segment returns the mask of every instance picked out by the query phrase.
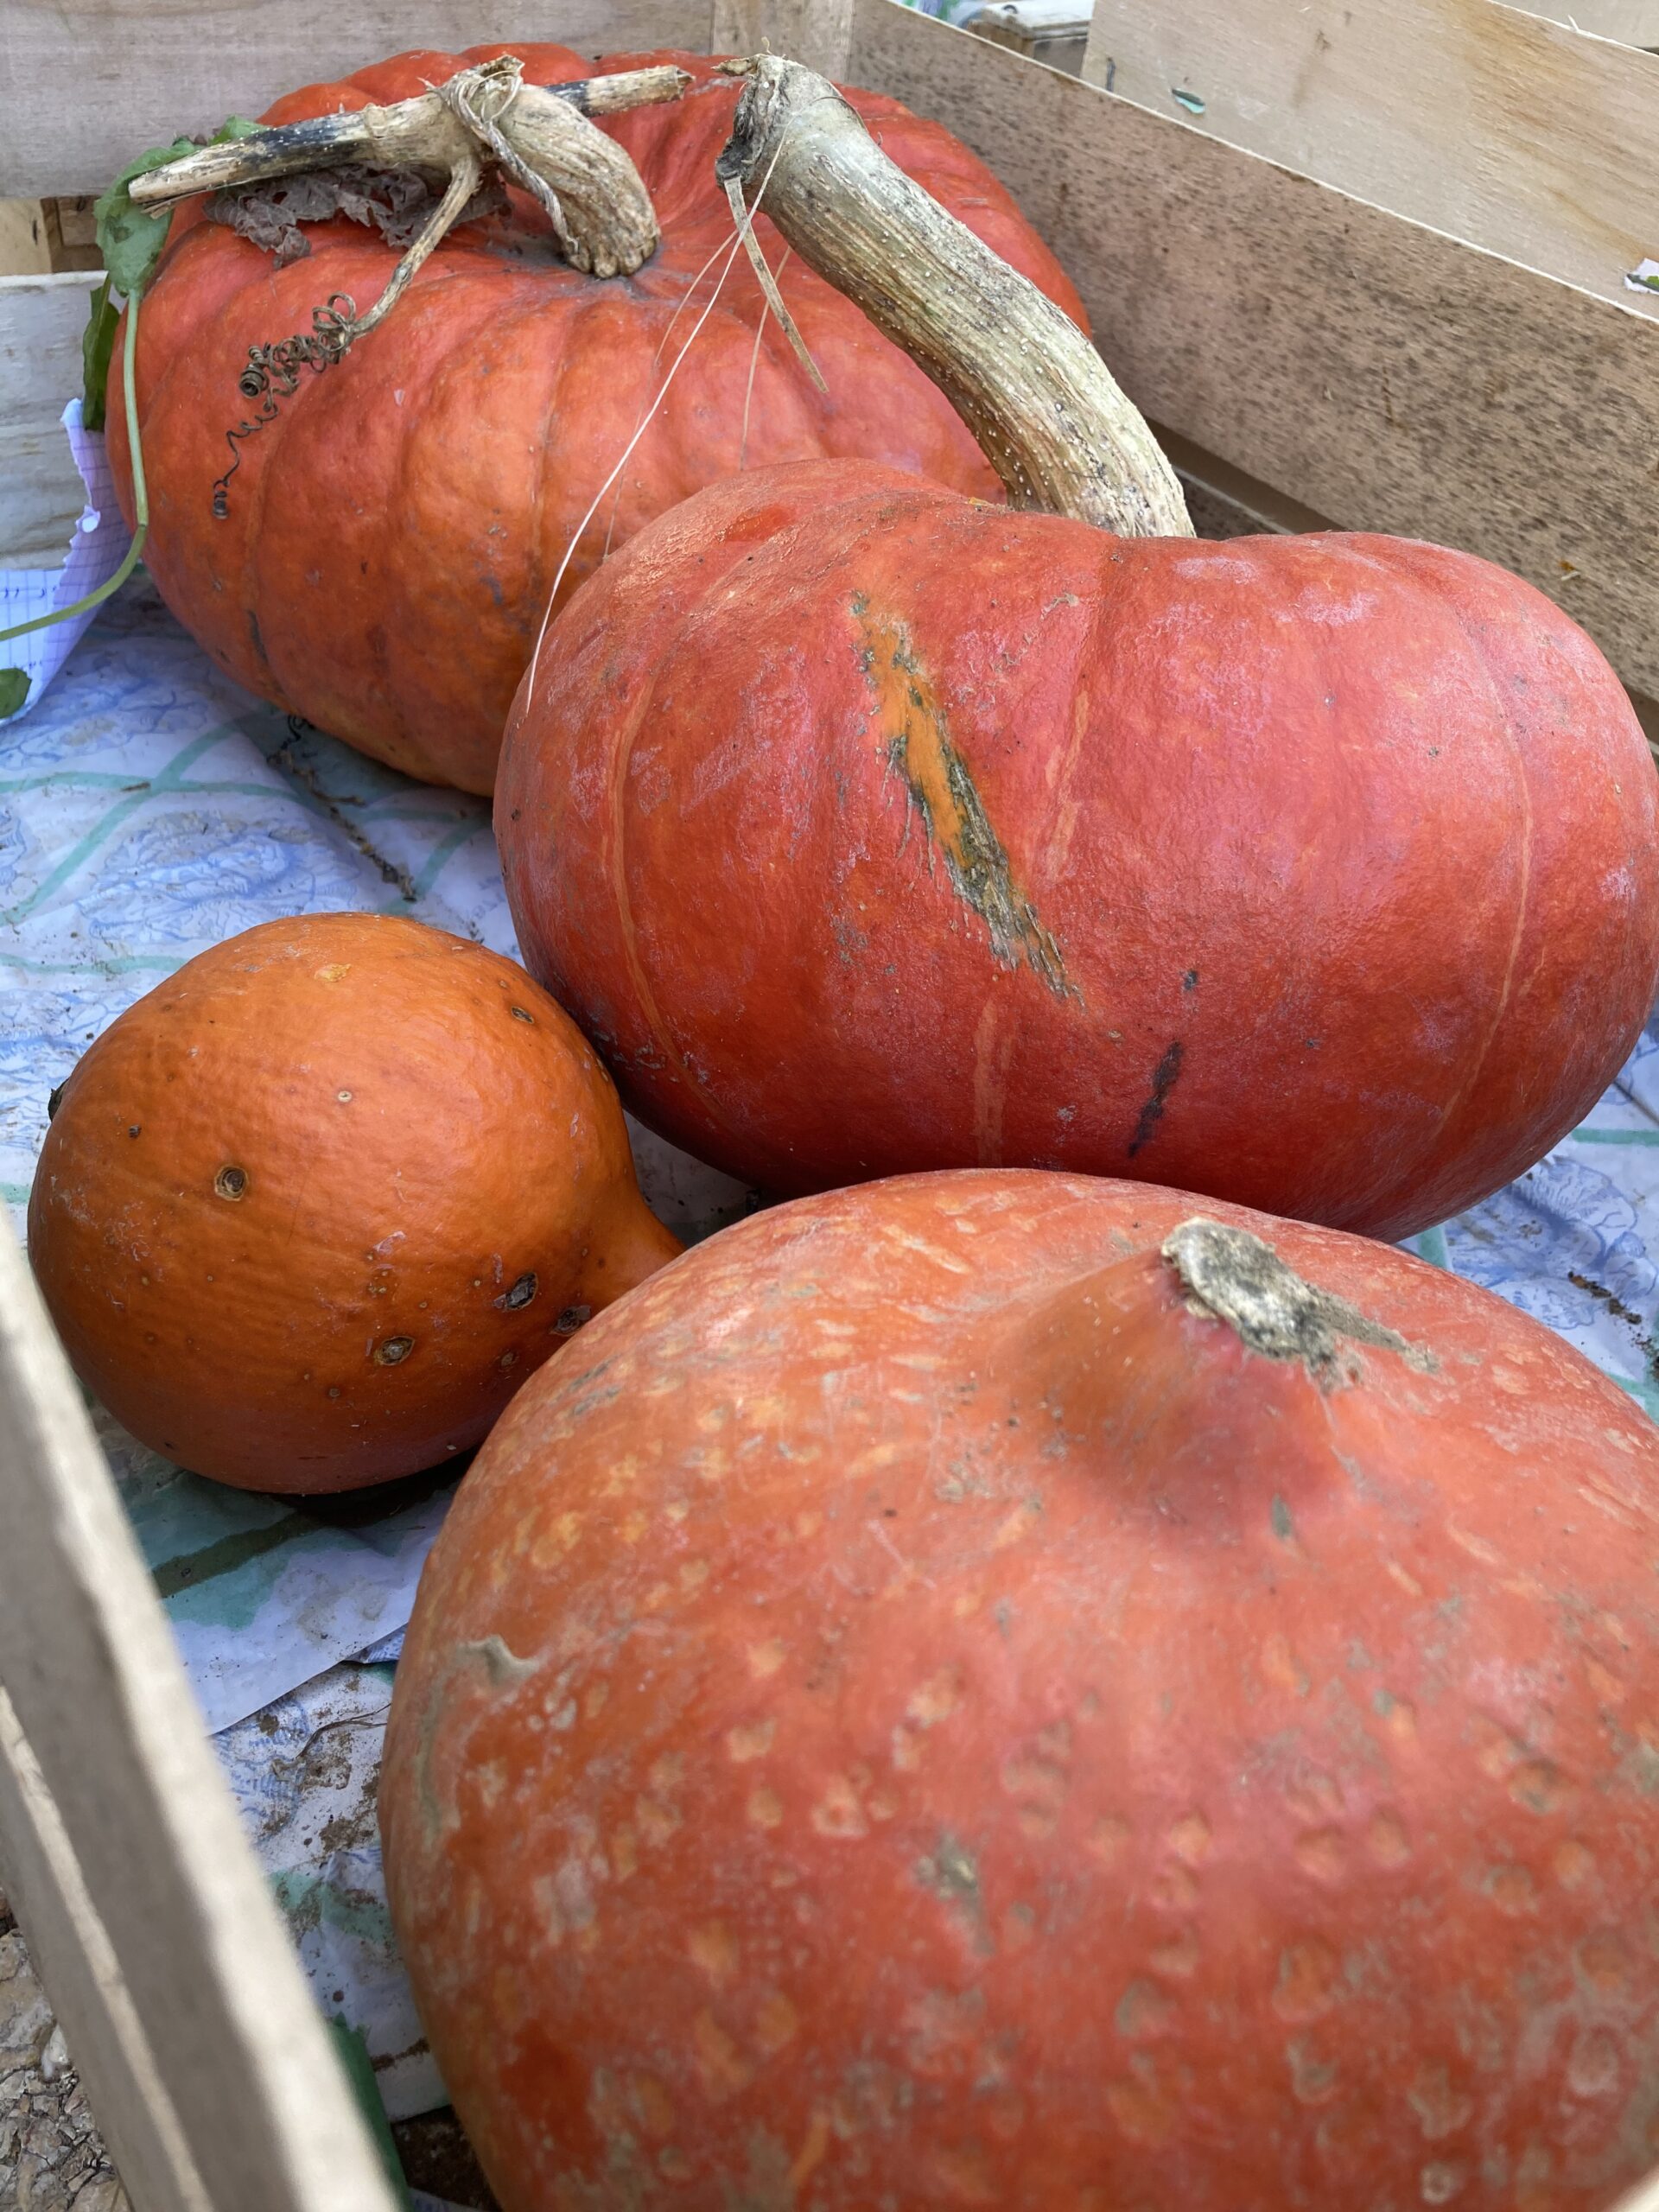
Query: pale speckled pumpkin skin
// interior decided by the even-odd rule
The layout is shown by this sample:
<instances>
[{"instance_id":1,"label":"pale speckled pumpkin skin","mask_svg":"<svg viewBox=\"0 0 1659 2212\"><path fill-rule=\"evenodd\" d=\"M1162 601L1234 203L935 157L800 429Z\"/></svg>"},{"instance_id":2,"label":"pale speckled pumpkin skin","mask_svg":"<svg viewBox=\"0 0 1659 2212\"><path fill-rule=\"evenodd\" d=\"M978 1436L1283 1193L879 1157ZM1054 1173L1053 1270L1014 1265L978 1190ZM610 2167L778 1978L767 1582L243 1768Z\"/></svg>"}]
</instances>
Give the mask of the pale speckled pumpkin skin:
<instances>
[{"instance_id":1,"label":"pale speckled pumpkin skin","mask_svg":"<svg viewBox=\"0 0 1659 2212\"><path fill-rule=\"evenodd\" d=\"M1423 2203L1570 2212L1605 2207L1659 2155L1659 1969L1652 1903L1659 1834L1659 1433L1624 1395L1545 1329L1474 1287L1390 1249L1144 1186L1004 1171L921 1176L793 1204L722 1234L618 1304L517 1397L474 1465L427 1569L394 1693L381 1807L393 1915L438 2062L507 2212L982 2206L1075 2212L1370 2212ZM1255 1230L1304 1277L1407 1339L1409 1352L1351 1345L1337 1377L1249 1353L1228 1325L1192 1309L1160 1246L1195 1212Z\"/></svg>"}]
</instances>

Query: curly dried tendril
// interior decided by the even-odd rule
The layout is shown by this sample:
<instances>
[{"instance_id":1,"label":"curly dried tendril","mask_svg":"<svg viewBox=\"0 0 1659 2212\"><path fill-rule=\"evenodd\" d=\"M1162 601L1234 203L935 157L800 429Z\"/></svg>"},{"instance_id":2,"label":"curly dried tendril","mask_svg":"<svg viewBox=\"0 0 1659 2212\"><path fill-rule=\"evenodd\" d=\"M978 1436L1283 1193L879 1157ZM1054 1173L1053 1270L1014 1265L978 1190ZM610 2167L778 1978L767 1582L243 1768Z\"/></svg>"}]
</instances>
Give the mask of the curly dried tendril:
<instances>
[{"instance_id":1,"label":"curly dried tendril","mask_svg":"<svg viewBox=\"0 0 1659 2212\"><path fill-rule=\"evenodd\" d=\"M359 333L353 299L338 292L314 311L311 331L249 350L248 361L238 381L243 397L261 402L257 414L227 430L225 436L232 456L230 466L213 486L212 511L216 518L226 519L229 512L229 485L242 463L238 446L277 416L282 401L299 388L302 369L315 374L339 362Z\"/></svg>"}]
</instances>

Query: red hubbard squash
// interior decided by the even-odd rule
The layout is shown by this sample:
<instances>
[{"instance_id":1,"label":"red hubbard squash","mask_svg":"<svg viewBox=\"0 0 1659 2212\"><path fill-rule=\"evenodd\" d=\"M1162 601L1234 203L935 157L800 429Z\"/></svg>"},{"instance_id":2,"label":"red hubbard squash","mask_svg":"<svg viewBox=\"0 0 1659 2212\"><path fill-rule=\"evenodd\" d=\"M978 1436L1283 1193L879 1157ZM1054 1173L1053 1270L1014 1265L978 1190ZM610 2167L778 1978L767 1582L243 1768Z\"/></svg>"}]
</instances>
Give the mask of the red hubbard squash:
<instances>
[{"instance_id":1,"label":"red hubbard squash","mask_svg":"<svg viewBox=\"0 0 1659 2212\"><path fill-rule=\"evenodd\" d=\"M787 1193L922 1166L1007 1163L1149 1178L1390 1237L1440 1220L1514 1177L1583 1115L1635 1041L1659 976L1659 789L1641 729L1616 677L1583 632L1529 584L1471 556L1372 536L1192 542L1166 472L1083 339L893 171L822 81L774 60L757 64L734 146L772 177L767 202L788 238L910 341L983 435L1018 499L1066 513L1009 512L871 464L813 462L743 476L690 500L607 565L556 621L517 702L497 791L496 824L523 955L602 1049L632 1110L696 1154Z\"/></svg>"},{"instance_id":2,"label":"red hubbard squash","mask_svg":"<svg viewBox=\"0 0 1659 2212\"><path fill-rule=\"evenodd\" d=\"M138 402L153 518L145 557L170 608L226 669L252 690L416 777L488 791L503 724L562 558L710 296L712 274L693 297L698 271L735 229L712 165L732 119L733 89L706 59L677 54L606 58L602 72L674 60L693 80L683 100L601 120L635 162L660 223L661 245L634 273L600 279L557 259L545 215L518 193L507 216L466 224L446 238L382 327L280 401L256 435L227 445L226 431L259 412L237 389L251 349L310 332L314 311L340 294L365 312L391 278L398 256L376 232L342 219L309 226L310 254L285 266L195 207L181 215L143 309L138 346ZM871 454L972 493L992 494L996 480L961 423L918 369L829 285L797 263L782 272L782 291L830 386L818 396L771 326L754 353L762 294L741 257L663 408L580 540L567 588L647 520L740 467L812 455ZM885 98L850 95L893 156L1072 314L1082 310L1058 267L985 168L945 131ZM278 124L407 99L510 49L493 44L457 54L416 51L279 100L266 119ZM519 44L527 80L549 86L588 78L594 66L563 47ZM118 482L128 497L124 426L112 407L110 442ZM253 173L232 149L208 156L219 181ZM774 263L783 249L764 219L758 232ZM237 460L218 518L213 487Z\"/></svg>"},{"instance_id":3,"label":"red hubbard squash","mask_svg":"<svg viewBox=\"0 0 1659 2212\"><path fill-rule=\"evenodd\" d=\"M970 1171L897 1180L792 1204L721 1234L617 1306L518 1396L473 1465L426 1571L394 1692L380 1808L394 1920L442 2071L505 2210L988 2206L1027 2212L1282 2212L1436 2205L1593 2212L1659 2156L1659 1963L1651 1933L1659 1855L1659 1433L1630 1399L1549 1332L1481 1291L1384 1246L1139 1186L1046 1174Z\"/></svg>"},{"instance_id":4,"label":"red hubbard squash","mask_svg":"<svg viewBox=\"0 0 1659 2212\"><path fill-rule=\"evenodd\" d=\"M478 945L402 918L344 913L264 924L200 955L129 1009L87 1050L57 1098L29 1206L29 1259L69 1358L86 1386L143 1441L197 1472L245 1488L319 1493L385 1481L433 1466L478 1443L518 1384L588 1318L680 1250L638 1194L622 1115L607 1077L565 1015L515 964Z\"/></svg>"}]
</instances>

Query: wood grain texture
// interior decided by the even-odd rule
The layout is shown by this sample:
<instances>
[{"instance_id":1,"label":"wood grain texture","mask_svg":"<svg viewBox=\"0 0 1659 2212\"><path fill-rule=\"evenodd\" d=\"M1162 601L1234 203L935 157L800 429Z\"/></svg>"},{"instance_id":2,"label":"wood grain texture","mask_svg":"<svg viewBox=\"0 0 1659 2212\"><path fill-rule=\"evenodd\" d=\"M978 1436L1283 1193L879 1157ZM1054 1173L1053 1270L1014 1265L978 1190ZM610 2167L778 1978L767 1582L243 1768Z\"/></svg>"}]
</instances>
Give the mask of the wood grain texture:
<instances>
[{"instance_id":1,"label":"wood grain texture","mask_svg":"<svg viewBox=\"0 0 1659 2212\"><path fill-rule=\"evenodd\" d=\"M87 1891L79 1860L9 1696L0 1688L0 1826L8 1876L36 1973L51 1991L54 2008L97 2110L99 2124L135 2211L212 2212L212 2207L118 1965L107 1929Z\"/></svg>"},{"instance_id":2,"label":"wood grain texture","mask_svg":"<svg viewBox=\"0 0 1659 2212\"><path fill-rule=\"evenodd\" d=\"M68 274L0 278L0 568L51 566L61 560L84 502L83 489L59 421L66 402L81 389L80 344L95 275L79 271Z\"/></svg>"},{"instance_id":3,"label":"wood grain texture","mask_svg":"<svg viewBox=\"0 0 1659 2212\"><path fill-rule=\"evenodd\" d=\"M1659 332L1644 315L1450 238L883 0L858 0L850 70L953 129L1001 175L1077 283L1109 364L1145 413L1254 477L1284 489L1340 526L1426 537L1478 552L1527 575L1580 620L1634 689L1659 692L1659 621L1652 586L1659 550Z\"/></svg>"},{"instance_id":4,"label":"wood grain texture","mask_svg":"<svg viewBox=\"0 0 1659 2212\"><path fill-rule=\"evenodd\" d=\"M10 1705L7 1785L0 1794L0 1848L29 1934L31 1902L44 1904L41 1946L71 1952L60 1977L46 1957L48 1993L90 2058L93 2011L102 1994L109 2033L99 2049L114 2094L98 2103L99 2117L116 2141L150 2086L124 2048L110 1993L124 1986L210 2204L240 2212L394 2212L390 2191L207 1743L169 1630L23 1259L9 1232L0 1228L0 1491L6 1501L5 1544L0 1553L0 1669ZM143 2212L190 2212L191 2197L161 2194ZM53 1851L49 1800L73 1860Z\"/></svg>"},{"instance_id":5,"label":"wood grain texture","mask_svg":"<svg viewBox=\"0 0 1659 2212\"><path fill-rule=\"evenodd\" d=\"M853 0L715 0L711 33L711 51L750 54L769 48L772 52L799 61L836 80L845 81L852 29Z\"/></svg>"},{"instance_id":6,"label":"wood grain texture","mask_svg":"<svg viewBox=\"0 0 1659 2212\"><path fill-rule=\"evenodd\" d=\"M280 94L411 48L455 50L486 39L557 41L588 54L667 46L709 51L713 0L504 0L486 12L464 0L364 0L346 10L328 0L175 0L159 9L132 0L87 0L67 10L54 0L9 0L0 13L0 112L7 120L0 144L0 196L67 195L100 190L122 164L148 146L213 130L230 112L256 116Z\"/></svg>"},{"instance_id":7,"label":"wood grain texture","mask_svg":"<svg viewBox=\"0 0 1659 2212\"><path fill-rule=\"evenodd\" d=\"M37 199L0 200L0 276L48 273L53 267L51 227L48 220L47 204Z\"/></svg>"},{"instance_id":8,"label":"wood grain texture","mask_svg":"<svg viewBox=\"0 0 1659 2212\"><path fill-rule=\"evenodd\" d=\"M1652 180L1653 149L1659 145L1659 59L1488 0L1310 0L1299 7L1237 6L1237 0L1096 0L1084 74L1090 82L1320 181L1659 318L1659 294L1632 295L1624 278L1645 256L1659 256L1659 202Z\"/></svg>"}]
</instances>

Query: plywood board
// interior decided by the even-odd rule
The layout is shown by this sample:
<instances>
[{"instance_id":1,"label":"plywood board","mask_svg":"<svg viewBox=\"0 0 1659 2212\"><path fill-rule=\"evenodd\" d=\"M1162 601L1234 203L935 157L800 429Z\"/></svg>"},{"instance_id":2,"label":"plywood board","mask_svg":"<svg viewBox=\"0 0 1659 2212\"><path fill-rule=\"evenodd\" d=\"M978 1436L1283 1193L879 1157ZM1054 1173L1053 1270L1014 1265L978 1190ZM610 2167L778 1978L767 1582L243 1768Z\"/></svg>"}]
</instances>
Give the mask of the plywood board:
<instances>
[{"instance_id":1,"label":"plywood board","mask_svg":"<svg viewBox=\"0 0 1659 2212\"><path fill-rule=\"evenodd\" d=\"M65 196L100 190L124 162L149 146L213 130L230 112L256 116L281 93L413 48L454 50L486 40L558 41L588 54L670 46L709 51L713 0L503 0L486 11L467 0L362 0L346 9L330 0L175 0L154 9L127 0L82 0L67 9L58 0L7 0L0 11L0 196Z\"/></svg>"},{"instance_id":2,"label":"plywood board","mask_svg":"<svg viewBox=\"0 0 1659 2212\"><path fill-rule=\"evenodd\" d=\"M1652 171L1659 138L1659 59L1488 0L1308 0L1294 8L1222 0L1096 0L1084 76L1125 98L1363 198L1659 317L1659 292L1633 296L1624 279L1644 258L1659 257L1659 201Z\"/></svg>"},{"instance_id":3,"label":"plywood board","mask_svg":"<svg viewBox=\"0 0 1659 2212\"><path fill-rule=\"evenodd\" d=\"M99 2118L100 2131L137 2212L212 2212L211 2205L120 1970L107 1930L92 1902L73 1847L8 1695L0 1688L0 1828L12 1907L25 1926L32 1964L52 1992L53 2005Z\"/></svg>"},{"instance_id":4,"label":"plywood board","mask_svg":"<svg viewBox=\"0 0 1659 2212\"><path fill-rule=\"evenodd\" d=\"M0 200L0 276L48 273L52 268L52 241L45 203L36 199Z\"/></svg>"},{"instance_id":5,"label":"plywood board","mask_svg":"<svg viewBox=\"0 0 1659 2212\"><path fill-rule=\"evenodd\" d=\"M0 1552L0 1676L5 1686L0 1861L11 1868L25 1936L36 1904L51 1995L100 2080L92 2094L102 2125L137 2155L134 2182L152 2191L137 2212L188 2212L202 2198L166 2177L167 2134L185 2140L207 2204L242 2212L394 2212L389 2187L251 1853L199 1719L172 1639L68 1370L16 1243L0 1226L0 1493L5 1499L4 1548ZM158 2082L164 2095L146 2135L139 2108Z\"/></svg>"},{"instance_id":6,"label":"plywood board","mask_svg":"<svg viewBox=\"0 0 1659 2212\"><path fill-rule=\"evenodd\" d=\"M715 0L711 33L711 51L749 54L766 48L800 61L836 80L845 81L852 22L853 0Z\"/></svg>"},{"instance_id":7,"label":"plywood board","mask_svg":"<svg viewBox=\"0 0 1659 2212\"><path fill-rule=\"evenodd\" d=\"M1281 487L1339 525L1425 537L1479 552L1529 576L1582 620L1634 689L1659 693L1659 331L1644 315L1293 174L1281 166L882 0L857 0L850 70L955 129L1004 178L1080 287L1107 359L1147 415L1264 483Z\"/></svg>"},{"instance_id":8,"label":"plywood board","mask_svg":"<svg viewBox=\"0 0 1659 2212\"><path fill-rule=\"evenodd\" d=\"M65 404L82 389L81 336L87 320L90 292L99 279L85 271L54 276L0 278L0 568L54 566L61 560L85 498L60 421Z\"/></svg>"}]
</instances>

